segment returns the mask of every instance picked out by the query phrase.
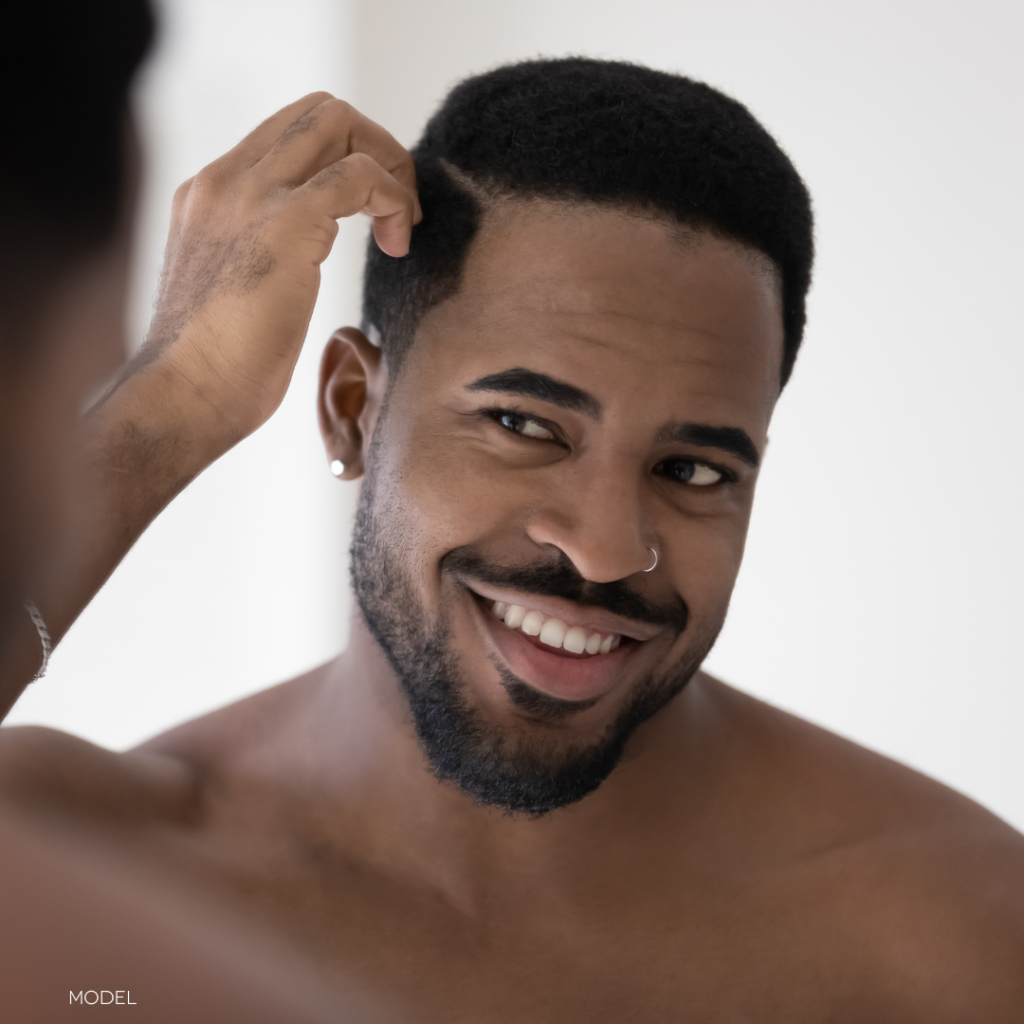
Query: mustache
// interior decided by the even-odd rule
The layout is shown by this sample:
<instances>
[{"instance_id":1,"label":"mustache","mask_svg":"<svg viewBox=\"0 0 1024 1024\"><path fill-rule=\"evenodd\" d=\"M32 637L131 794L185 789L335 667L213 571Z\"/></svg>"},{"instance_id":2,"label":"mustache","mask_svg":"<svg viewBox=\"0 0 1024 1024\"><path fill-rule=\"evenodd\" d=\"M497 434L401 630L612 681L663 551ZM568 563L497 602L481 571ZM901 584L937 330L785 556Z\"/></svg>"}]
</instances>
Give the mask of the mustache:
<instances>
[{"instance_id":1,"label":"mustache","mask_svg":"<svg viewBox=\"0 0 1024 1024\"><path fill-rule=\"evenodd\" d=\"M600 583L586 580L562 551L557 561L520 566L501 566L488 563L468 548L455 548L442 561L442 571L499 587L505 587L536 595L563 598L585 606L603 609L633 621L662 626L674 627L680 632L685 629L688 619L688 609L681 597L677 605L665 606L651 602L633 590L622 580Z\"/></svg>"}]
</instances>

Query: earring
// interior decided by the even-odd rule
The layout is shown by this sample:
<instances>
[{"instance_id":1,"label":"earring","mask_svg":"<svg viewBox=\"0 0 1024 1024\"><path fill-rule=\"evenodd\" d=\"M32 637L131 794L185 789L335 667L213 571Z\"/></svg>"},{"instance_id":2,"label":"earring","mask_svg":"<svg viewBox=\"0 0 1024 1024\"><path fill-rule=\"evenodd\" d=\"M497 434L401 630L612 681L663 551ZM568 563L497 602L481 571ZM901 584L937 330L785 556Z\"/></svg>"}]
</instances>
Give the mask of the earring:
<instances>
[{"instance_id":1,"label":"earring","mask_svg":"<svg viewBox=\"0 0 1024 1024\"><path fill-rule=\"evenodd\" d=\"M335 459L330 464L330 470L334 476L341 477L345 472L346 466L341 460Z\"/></svg>"}]
</instances>

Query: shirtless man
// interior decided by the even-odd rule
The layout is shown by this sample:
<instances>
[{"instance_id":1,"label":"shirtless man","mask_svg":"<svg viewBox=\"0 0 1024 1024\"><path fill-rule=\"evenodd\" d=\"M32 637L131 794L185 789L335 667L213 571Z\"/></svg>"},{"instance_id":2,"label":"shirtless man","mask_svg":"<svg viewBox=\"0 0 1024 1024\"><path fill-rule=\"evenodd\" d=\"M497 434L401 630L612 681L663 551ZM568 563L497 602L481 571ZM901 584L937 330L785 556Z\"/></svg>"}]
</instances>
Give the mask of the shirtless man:
<instances>
[{"instance_id":1,"label":"shirtless man","mask_svg":"<svg viewBox=\"0 0 1024 1024\"><path fill-rule=\"evenodd\" d=\"M24 597L32 594L59 635L65 602L88 590L138 516L140 478L122 472L139 440L158 442L179 415L188 419L173 432L187 437L195 418L193 389L184 376L167 372L182 361L172 345L164 349L163 376L147 372L138 360L108 405L82 420L81 412L125 360L125 308L138 164L128 100L131 81L153 34L152 16L145 0L97 0L89 4L58 2L5 9L0 66L5 102L3 159L0 163L0 707L4 713L23 685L45 666L46 627ZM114 1014L149 1024L318 1024L385 1019L276 935L209 888L144 862L117 835L117 790L107 789L108 814L74 815L32 788L0 786L0 1020L14 1024L43 1024L85 1012L103 1020ZM124 411L144 406L150 424L164 424L164 434L140 434ZM67 770L67 761L42 749L35 766L42 777ZM268 323L245 338L254 356L277 342ZM76 469L109 467L107 475L88 472L79 490ZM216 334L204 340L208 359L224 339ZM329 201L329 187L311 201ZM93 459L79 451L84 436ZM221 412L233 408L228 393Z\"/></svg>"},{"instance_id":2,"label":"shirtless man","mask_svg":"<svg viewBox=\"0 0 1024 1024\"><path fill-rule=\"evenodd\" d=\"M189 869L239 895L319 960L345 970L433 1022L738 1022L892 1024L1024 1021L1024 838L987 812L939 784L738 692L699 670L722 624L738 569L772 413L799 347L811 261L810 203L791 164L744 109L706 87L660 73L595 61L524 64L463 83L434 117L415 156L423 218L404 261L368 252L363 329L339 330L325 349L318 406L329 464L343 480L363 479L351 560L357 607L348 652L316 671L169 732L132 753L116 756L55 732L11 729L0 752L0 770L10 793L44 792L63 813L98 819L113 803L139 854ZM279 222L266 212L274 192L254 155L299 141L307 154L365 127L350 107L315 96L274 122L279 142L258 133L182 192L168 264L168 290L187 280L184 253L222 246L247 273L215 279L245 327L246 301L273 279ZM202 335L202 318L175 317L178 338Z\"/></svg>"}]
</instances>

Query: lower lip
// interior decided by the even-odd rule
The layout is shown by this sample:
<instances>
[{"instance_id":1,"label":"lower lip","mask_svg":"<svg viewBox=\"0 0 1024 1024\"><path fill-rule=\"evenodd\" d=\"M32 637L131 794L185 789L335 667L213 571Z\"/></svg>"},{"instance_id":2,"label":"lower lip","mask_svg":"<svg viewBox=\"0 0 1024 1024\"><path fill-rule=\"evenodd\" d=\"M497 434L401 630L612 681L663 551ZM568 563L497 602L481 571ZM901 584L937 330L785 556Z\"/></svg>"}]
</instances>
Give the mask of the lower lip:
<instances>
[{"instance_id":1,"label":"lower lip","mask_svg":"<svg viewBox=\"0 0 1024 1024\"><path fill-rule=\"evenodd\" d=\"M491 638L499 656L514 675L533 688L551 697L571 701L592 700L610 691L621 677L626 663L639 645L628 643L607 654L599 654L583 658L565 656L554 652L550 653L535 645L518 630L510 629L489 610L485 608L474 597L473 602Z\"/></svg>"}]
</instances>

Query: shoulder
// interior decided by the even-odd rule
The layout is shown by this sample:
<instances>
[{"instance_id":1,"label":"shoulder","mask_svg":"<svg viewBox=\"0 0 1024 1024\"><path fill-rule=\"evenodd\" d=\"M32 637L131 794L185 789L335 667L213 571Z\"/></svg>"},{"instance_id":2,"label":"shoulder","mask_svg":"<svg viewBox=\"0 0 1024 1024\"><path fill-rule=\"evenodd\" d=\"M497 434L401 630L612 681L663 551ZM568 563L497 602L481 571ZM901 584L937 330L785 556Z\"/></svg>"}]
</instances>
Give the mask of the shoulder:
<instances>
[{"instance_id":1,"label":"shoulder","mask_svg":"<svg viewBox=\"0 0 1024 1024\"><path fill-rule=\"evenodd\" d=\"M916 771L710 679L711 700L721 703L761 771L762 791L773 794L780 820L773 840L786 845L793 886L816 904L850 966L859 965L862 992L889 990L907 1006L905 1020L1024 1022L1024 837L1001 819L965 796ZM778 839L782 831L799 840Z\"/></svg>"},{"instance_id":2,"label":"shoulder","mask_svg":"<svg viewBox=\"0 0 1024 1024\"><path fill-rule=\"evenodd\" d=\"M67 733L43 727L21 726L0 728L0 798L20 804L34 812L46 811L128 823L154 821L194 823L200 818L209 789L226 769L245 758L277 731L295 708L295 694L306 688L317 673L308 674L171 729L129 752L114 752Z\"/></svg>"},{"instance_id":3,"label":"shoulder","mask_svg":"<svg viewBox=\"0 0 1024 1024\"><path fill-rule=\"evenodd\" d=\"M914 769L704 675L701 680L706 701L722 724L715 727L729 735L724 748L727 757L742 758L759 786L772 789L777 796L792 795L786 814L807 813L800 832L820 842L859 844L870 840L947 833L989 841L997 836L1024 843L1024 836L973 800Z\"/></svg>"},{"instance_id":4,"label":"shoulder","mask_svg":"<svg viewBox=\"0 0 1024 1024\"><path fill-rule=\"evenodd\" d=\"M181 759L149 751L115 752L59 730L32 726L0 727L0 796L35 812L80 815L89 818L115 819L122 821L185 818L193 814L198 800L199 780L194 770Z\"/></svg>"},{"instance_id":5,"label":"shoulder","mask_svg":"<svg viewBox=\"0 0 1024 1024\"><path fill-rule=\"evenodd\" d=\"M331 667L329 663L303 675L261 691L167 730L138 747L137 752L174 757L185 761L205 776L214 776L237 769L258 758L267 746L279 741L297 721L308 715L311 696L318 692L318 686Z\"/></svg>"},{"instance_id":6,"label":"shoulder","mask_svg":"<svg viewBox=\"0 0 1024 1024\"><path fill-rule=\"evenodd\" d=\"M937 814L931 822L920 820L904 828L892 827L822 856L820 866L832 883L849 951L854 952L874 990L901 993L907 1005L907 1020L1013 1022L1024 1021L1024 837L979 808L977 812Z\"/></svg>"}]
</instances>

